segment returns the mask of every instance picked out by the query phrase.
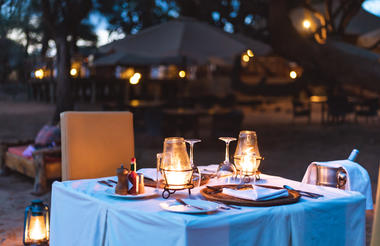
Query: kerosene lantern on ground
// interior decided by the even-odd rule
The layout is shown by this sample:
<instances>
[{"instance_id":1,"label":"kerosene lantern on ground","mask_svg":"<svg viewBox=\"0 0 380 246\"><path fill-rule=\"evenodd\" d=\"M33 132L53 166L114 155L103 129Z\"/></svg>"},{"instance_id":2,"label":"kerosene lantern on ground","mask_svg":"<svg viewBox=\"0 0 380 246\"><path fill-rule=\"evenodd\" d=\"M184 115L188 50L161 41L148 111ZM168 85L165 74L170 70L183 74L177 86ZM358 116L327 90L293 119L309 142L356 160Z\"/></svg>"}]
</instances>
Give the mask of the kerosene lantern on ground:
<instances>
[{"instance_id":1,"label":"kerosene lantern on ground","mask_svg":"<svg viewBox=\"0 0 380 246\"><path fill-rule=\"evenodd\" d=\"M239 136L237 147L234 156L234 163L237 169L237 173L244 182L250 182L252 178L256 179L260 179L258 169L263 158L260 155L259 149L258 147L257 136L255 131L250 131L246 130L244 131L240 131Z\"/></svg>"},{"instance_id":2,"label":"kerosene lantern on ground","mask_svg":"<svg viewBox=\"0 0 380 246\"><path fill-rule=\"evenodd\" d=\"M172 137L168 138L165 138L164 143L163 153L160 155L158 155L158 161L159 169L164 179L164 190L161 196L166 199L168 198L178 190L188 189L190 195L190 189L194 188L193 179L193 170L186 150L186 146L184 138L180 137Z\"/></svg>"},{"instance_id":3,"label":"kerosene lantern on ground","mask_svg":"<svg viewBox=\"0 0 380 246\"><path fill-rule=\"evenodd\" d=\"M36 245L44 246L49 244L49 235L50 231L49 224L49 207L40 200L34 200L31 205L27 207L25 211L24 228L24 232L23 241L24 245L31 245L38 246Z\"/></svg>"}]
</instances>

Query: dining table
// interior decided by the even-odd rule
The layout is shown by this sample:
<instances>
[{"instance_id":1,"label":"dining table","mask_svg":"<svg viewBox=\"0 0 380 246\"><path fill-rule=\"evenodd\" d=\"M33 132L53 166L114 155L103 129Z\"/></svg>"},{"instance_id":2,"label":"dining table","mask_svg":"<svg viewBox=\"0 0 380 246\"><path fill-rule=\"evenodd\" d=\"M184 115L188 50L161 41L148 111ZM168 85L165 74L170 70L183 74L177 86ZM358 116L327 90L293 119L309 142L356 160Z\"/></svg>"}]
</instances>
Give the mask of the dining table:
<instances>
[{"instance_id":1,"label":"dining table","mask_svg":"<svg viewBox=\"0 0 380 246\"><path fill-rule=\"evenodd\" d=\"M190 196L187 190L178 191L167 199L162 198L160 189L152 196L135 199L127 196L121 198L109 195L106 191L112 188L97 181L112 180L117 181L117 177L109 177L58 182L54 182L52 188L50 234L50 245L56 246L63 245L100 245L115 246L120 245L175 246L195 246L204 245L219 246L236 245L240 246L251 245L293 245L297 246L320 245L326 246L330 245L365 246L365 198L361 193L334 188L307 184L277 176L261 174L257 184L276 186L288 185L292 188L324 195L318 199L301 196L297 203L263 207L238 206L237 208L222 209L223 205L213 212L192 214L168 211L163 208L162 204L175 200L175 198L200 200L206 200L199 192L207 186L192 188ZM220 184L225 180L211 179L207 185L211 186Z\"/></svg>"}]
</instances>

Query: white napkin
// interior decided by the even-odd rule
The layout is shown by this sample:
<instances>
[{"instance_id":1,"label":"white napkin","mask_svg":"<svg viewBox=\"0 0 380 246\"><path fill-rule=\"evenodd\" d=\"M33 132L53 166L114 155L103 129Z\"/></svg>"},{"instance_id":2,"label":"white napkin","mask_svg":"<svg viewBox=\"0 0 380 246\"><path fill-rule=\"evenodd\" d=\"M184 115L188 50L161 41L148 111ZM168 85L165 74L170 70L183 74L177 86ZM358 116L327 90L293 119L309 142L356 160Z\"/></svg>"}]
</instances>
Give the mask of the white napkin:
<instances>
[{"instance_id":1,"label":"white napkin","mask_svg":"<svg viewBox=\"0 0 380 246\"><path fill-rule=\"evenodd\" d=\"M145 177L153 180L156 181L157 171L157 169L155 168L142 168L137 171L137 173L142 173L144 176ZM161 179L161 175L159 172L158 175L159 179Z\"/></svg>"},{"instance_id":2,"label":"white napkin","mask_svg":"<svg viewBox=\"0 0 380 246\"><path fill-rule=\"evenodd\" d=\"M355 162L348 160L335 160L337 161L319 162L312 162L308 167L302 180L302 183L314 184L315 186L317 179L317 170L316 165L320 165L325 166L336 168L342 167L346 171L347 175L347 179L345 187L345 190L350 191L356 191L362 193L366 198L366 209L368 210L373 209L372 195L370 178L367 171L362 166Z\"/></svg>"},{"instance_id":3,"label":"white napkin","mask_svg":"<svg viewBox=\"0 0 380 246\"><path fill-rule=\"evenodd\" d=\"M275 189L271 189L257 186L253 186L253 189L243 190L236 190L227 188L223 188L223 192L224 194L240 198L249 200L260 201L271 200L276 198L287 197L289 196L288 191L285 189L281 189L279 190Z\"/></svg>"}]
</instances>

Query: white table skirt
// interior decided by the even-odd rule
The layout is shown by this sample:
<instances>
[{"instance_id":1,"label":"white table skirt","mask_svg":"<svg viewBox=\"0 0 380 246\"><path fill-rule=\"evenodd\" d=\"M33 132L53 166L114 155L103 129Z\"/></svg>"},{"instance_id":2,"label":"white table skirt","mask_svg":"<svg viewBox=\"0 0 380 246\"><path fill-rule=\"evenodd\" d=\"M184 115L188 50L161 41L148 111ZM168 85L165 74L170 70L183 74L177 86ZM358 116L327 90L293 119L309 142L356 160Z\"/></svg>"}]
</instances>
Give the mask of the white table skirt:
<instances>
[{"instance_id":1,"label":"white table skirt","mask_svg":"<svg viewBox=\"0 0 380 246\"><path fill-rule=\"evenodd\" d=\"M65 245L78 245L94 246L99 245L116 246L120 245L127 246L131 245L164 246L208 245L213 246L236 245L240 246L251 245L294 245L298 246L317 245L327 246L332 245L365 245L365 197L357 192L348 192L332 188L303 184L283 178L266 175L262 175L262 182L271 185L282 185L287 184L295 188L301 188L313 192L324 194L324 198L314 199L302 197L299 202L294 204L270 207L244 207L240 210L221 210L213 214L203 215L178 214L165 211L160 208L159 203L165 201L161 197L143 200L131 200L119 199L108 196L103 192L107 187L98 183L96 179L60 182L54 182L52 191L51 210L51 236L50 245L54 246ZM202 199L198 189L193 189L191 197L197 199ZM187 191L180 191L174 196L187 197Z\"/></svg>"}]
</instances>

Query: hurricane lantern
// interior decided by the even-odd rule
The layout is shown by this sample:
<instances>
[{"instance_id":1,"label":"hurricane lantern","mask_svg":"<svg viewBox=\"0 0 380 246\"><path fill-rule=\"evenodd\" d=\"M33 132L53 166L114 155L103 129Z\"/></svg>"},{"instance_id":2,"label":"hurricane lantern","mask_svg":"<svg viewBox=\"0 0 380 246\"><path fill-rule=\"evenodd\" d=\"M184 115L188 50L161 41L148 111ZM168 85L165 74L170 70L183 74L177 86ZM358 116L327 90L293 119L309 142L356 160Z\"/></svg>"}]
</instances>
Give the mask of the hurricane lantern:
<instances>
[{"instance_id":1,"label":"hurricane lantern","mask_svg":"<svg viewBox=\"0 0 380 246\"><path fill-rule=\"evenodd\" d=\"M246 131L240 131L239 136L238 142L234 156L234 163L237 170L237 174L240 174L241 178L248 179L248 183L251 176L256 175L257 180L260 178L257 171L263 158L260 155L259 149L258 147L257 136L255 131L250 131L244 130Z\"/></svg>"},{"instance_id":2,"label":"hurricane lantern","mask_svg":"<svg viewBox=\"0 0 380 246\"><path fill-rule=\"evenodd\" d=\"M49 207L40 200L34 200L31 205L27 207L25 211L24 228L24 232L23 241L24 245L39 245L43 246L49 244L49 235L50 231L49 224Z\"/></svg>"},{"instance_id":3,"label":"hurricane lantern","mask_svg":"<svg viewBox=\"0 0 380 246\"><path fill-rule=\"evenodd\" d=\"M186 146L184 138L180 137L172 137L164 139L164 147L160 162L160 170L164 178L164 190L161 196L166 199L168 198L178 190L188 189L190 195L190 190L194 187L193 180L193 170L186 150Z\"/></svg>"}]
</instances>

